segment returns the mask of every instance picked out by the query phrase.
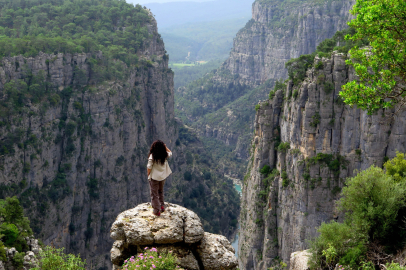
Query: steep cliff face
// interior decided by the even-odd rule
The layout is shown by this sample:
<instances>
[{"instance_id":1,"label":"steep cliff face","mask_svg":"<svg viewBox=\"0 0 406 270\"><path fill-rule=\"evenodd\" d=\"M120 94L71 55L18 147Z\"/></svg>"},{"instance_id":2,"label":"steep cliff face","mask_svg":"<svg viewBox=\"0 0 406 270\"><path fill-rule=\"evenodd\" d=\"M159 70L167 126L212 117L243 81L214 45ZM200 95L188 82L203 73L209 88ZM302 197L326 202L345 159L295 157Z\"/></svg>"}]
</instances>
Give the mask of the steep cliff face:
<instances>
[{"instance_id":1,"label":"steep cliff face","mask_svg":"<svg viewBox=\"0 0 406 270\"><path fill-rule=\"evenodd\" d=\"M252 7L252 18L243 29L239 32L234 40L234 45L229 58L224 64L224 68L230 70L232 74L238 74L242 82L249 84L257 85L271 79L284 79L288 76L284 65L289 59L298 57L303 54L308 54L313 52L321 41L334 35L336 31L346 28L351 15L347 12L355 2L351 0L341 0L322 3L285 1L281 2L275 1L256 1Z\"/></svg>"},{"instance_id":2,"label":"steep cliff face","mask_svg":"<svg viewBox=\"0 0 406 270\"><path fill-rule=\"evenodd\" d=\"M228 145L235 147L236 157L247 158L249 150L249 138L253 129L252 124L255 104L260 100L265 99L273 86L275 80L286 79L287 75L285 63L292 58L300 57L300 55L314 52L318 44L325 39L333 36L336 31L346 28L351 16L348 12L354 2L353 0L341 0L337 1L324 1L315 3L310 1L255 1L252 7L252 18L243 29L239 31L234 41L234 45L229 57L220 68L198 81L185 88L176 89L176 103L179 114L184 121L197 129L202 136L218 139Z\"/></svg>"},{"instance_id":3,"label":"steep cliff face","mask_svg":"<svg viewBox=\"0 0 406 270\"><path fill-rule=\"evenodd\" d=\"M88 54L43 54L30 58L19 56L2 58L0 70L0 90L4 98L11 94L7 91L8 83L20 80L28 80L42 74L48 89L56 89L56 92L35 105L22 96L23 107L2 116L0 132L2 147L0 179L2 196L18 194L36 234L44 243L66 248L68 252L79 253L86 258L91 269L110 267L108 252L112 243L108 236L108 230L118 213L142 202L148 201L149 191L146 179L146 157L150 143L157 138L164 140L170 148L174 147L177 134L174 116L173 73L168 67L168 59L165 54L164 45L158 34L155 20L151 17L151 21L147 26L150 38L142 51L138 54L139 63L131 67L120 61L115 61L114 69L122 71L122 76L98 84L94 83L97 66L93 64L104 59L102 53Z\"/></svg>"},{"instance_id":4,"label":"steep cliff face","mask_svg":"<svg viewBox=\"0 0 406 270\"><path fill-rule=\"evenodd\" d=\"M299 86L288 85L286 91L277 90L274 99L259 103L260 107L255 117L255 135L249 171L243 185L239 250L239 259L240 269L267 269L277 256L287 263L292 252L308 248L308 240L316 236L316 229L320 224L334 219L342 220L342 215L335 210L335 203L345 182L345 178L354 175L354 170L363 170L374 164L381 167L385 159L394 157L397 151L406 151L404 111L388 120L382 110L373 115L367 115L364 111L344 105L338 95L342 85L354 78L354 72L345 65L345 58L343 54L334 53L330 58L315 58L315 65L320 69L310 69L304 82ZM269 172L266 166L279 171Z\"/></svg>"}]
</instances>

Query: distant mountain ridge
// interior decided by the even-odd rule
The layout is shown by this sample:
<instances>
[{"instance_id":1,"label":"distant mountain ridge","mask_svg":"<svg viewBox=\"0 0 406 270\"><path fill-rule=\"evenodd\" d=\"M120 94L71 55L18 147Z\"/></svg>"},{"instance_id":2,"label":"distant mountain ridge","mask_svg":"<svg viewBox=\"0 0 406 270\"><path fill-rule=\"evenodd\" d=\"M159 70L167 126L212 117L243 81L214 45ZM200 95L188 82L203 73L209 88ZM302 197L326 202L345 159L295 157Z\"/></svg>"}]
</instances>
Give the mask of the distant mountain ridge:
<instances>
[{"instance_id":1,"label":"distant mountain ridge","mask_svg":"<svg viewBox=\"0 0 406 270\"><path fill-rule=\"evenodd\" d=\"M155 16L160 30L185 23L189 23L222 20L245 17L250 18L253 0L242 0L238 1L234 0L216 0L218 1L200 2L181 2L159 3L153 3L145 4L146 7L150 9Z\"/></svg>"}]
</instances>

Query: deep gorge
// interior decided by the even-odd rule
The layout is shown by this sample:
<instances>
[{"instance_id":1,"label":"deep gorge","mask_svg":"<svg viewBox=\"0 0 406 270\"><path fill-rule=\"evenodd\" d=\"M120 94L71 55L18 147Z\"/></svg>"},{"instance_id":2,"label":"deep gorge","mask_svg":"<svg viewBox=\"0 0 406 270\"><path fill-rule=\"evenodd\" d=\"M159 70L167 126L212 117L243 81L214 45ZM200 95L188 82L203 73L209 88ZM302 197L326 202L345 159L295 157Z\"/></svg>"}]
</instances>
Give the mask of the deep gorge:
<instances>
[{"instance_id":1,"label":"deep gorge","mask_svg":"<svg viewBox=\"0 0 406 270\"><path fill-rule=\"evenodd\" d=\"M381 109L371 114L345 104L339 95L343 85L356 78L354 69L346 63L348 51L340 51L341 46L350 44L336 34L346 35L347 22L355 17L348 12L356 2L352 0L319 1L273 0L255 0L252 6L252 19L237 33L229 57L217 68L185 86L174 89L174 72L168 66L169 58L153 15L148 9L115 0L101 1L85 0L81 2L56 0L36 1L0 0L0 65L0 199L15 196L20 200L35 236L45 244L64 248L69 253L79 254L86 259L89 269L104 270L111 269L110 251L128 240L119 237L113 246L110 230L118 214L150 200L146 171L146 157L151 143L158 138L165 141L174 154L169 163L173 171L165 186L166 200L194 211L200 217L200 231L225 235L236 248L240 270L265 270L285 262L288 267L292 252L309 249L309 241L318 235L317 229L322 223L332 221L343 222L345 216L335 208L348 178L373 165L380 167L399 152L406 152L405 113L403 109L393 117L387 117L395 109ZM125 253L121 251L115 267L123 262ZM286 68L287 61L303 56L298 60Z\"/></svg>"}]
</instances>

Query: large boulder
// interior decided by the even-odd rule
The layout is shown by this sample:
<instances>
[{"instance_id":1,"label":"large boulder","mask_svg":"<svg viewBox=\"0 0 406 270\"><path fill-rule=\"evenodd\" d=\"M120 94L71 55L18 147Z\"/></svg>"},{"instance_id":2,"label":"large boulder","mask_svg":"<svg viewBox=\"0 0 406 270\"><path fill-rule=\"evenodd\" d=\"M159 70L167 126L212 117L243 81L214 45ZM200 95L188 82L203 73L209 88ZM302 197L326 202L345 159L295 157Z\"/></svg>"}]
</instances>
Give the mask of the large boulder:
<instances>
[{"instance_id":1,"label":"large boulder","mask_svg":"<svg viewBox=\"0 0 406 270\"><path fill-rule=\"evenodd\" d=\"M111 250L111 260L114 266L113 269L118 269L123 264L124 260L139 253L142 253L145 247L155 247L158 251L158 253L171 251L178 257L178 265L189 270L204 270L237 269L237 260L234 254L234 250L229 241L224 236L207 233L204 232L200 218L193 212L181 206L174 204L167 204L166 211L158 217L153 214L151 204L145 203L120 213L111 228L111 236L115 241Z\"/></svg>"},{"instance_id":2,"label":"large boulder","mask_svg":"<svg viewBox=\"0 0 406 270\"><path fill-rule=\"evenodd\" d=\"M299 251L292 253L291 252L290 261L290 270L305 270L309 269L308 264L309 258L311 254L310 254L309 250L302 250L304 251Z\"/></svg>"},{"instance_id":3,"label":"large boulder","mask_svg":"<svg viewBox=\"0 0 406 270\"><path fill-rule=\"evenodd\" d=\"M238 265L237 260L235 256L235 251L226 237L219 235L209 233L205 233L203 238L201 242L197 247L197 251L203 264L205 270L209 270L222 269L226 270L231 269L235 269Z\"/></svg>"},{"instance_id":4,"label":"large boulder","mask_svg":"<svg viewBox=\"0 0 406 270\"><path fill-rule=\"evenodd\" d=\"M158 217L153 214L150 203L143 203L132 209L123 212L119 214L111 229L111 237L115 240L124 240L131 245L140 245L165 244L182 242L189 243L195 243L203 238L204 232L200 219L195 213L181 206L173 204L168 204L167 210Z\"/></svg>"}]
</instances>

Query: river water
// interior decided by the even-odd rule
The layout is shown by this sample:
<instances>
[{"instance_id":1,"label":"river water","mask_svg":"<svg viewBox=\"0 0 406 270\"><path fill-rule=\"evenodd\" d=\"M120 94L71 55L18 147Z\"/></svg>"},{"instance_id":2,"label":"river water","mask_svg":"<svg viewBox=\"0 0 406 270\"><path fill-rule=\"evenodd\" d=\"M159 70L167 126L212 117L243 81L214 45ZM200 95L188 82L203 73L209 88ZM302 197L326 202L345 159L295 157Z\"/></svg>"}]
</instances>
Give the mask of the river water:
<instances>
[{"instance_id":1,"label":"river water","mask_svg":"<svg viewBox=\"0 0 406 270\"><path fill-rule=\"evenodd\" d=\"M238 230L234 240L232 243L232 245L235 250L235 255L238 259L238 246L239 232L240 226L238 223ZM234 184L234 186L237 191L240 195L241 197L242 192L241 185L237 184Z\"/></svg>"}]
</instances>

